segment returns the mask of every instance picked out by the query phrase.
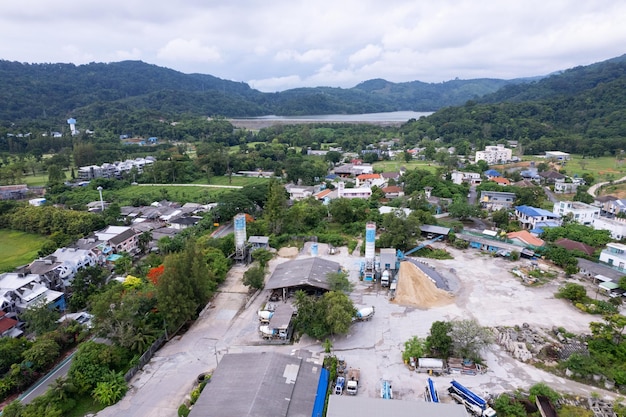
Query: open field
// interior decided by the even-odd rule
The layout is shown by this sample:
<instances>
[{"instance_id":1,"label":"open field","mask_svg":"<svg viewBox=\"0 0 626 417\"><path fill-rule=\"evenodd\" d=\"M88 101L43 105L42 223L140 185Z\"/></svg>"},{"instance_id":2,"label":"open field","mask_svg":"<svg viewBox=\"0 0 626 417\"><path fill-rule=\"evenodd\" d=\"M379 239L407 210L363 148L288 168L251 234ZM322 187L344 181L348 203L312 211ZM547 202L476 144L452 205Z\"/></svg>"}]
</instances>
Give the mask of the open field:
<instances>
[{"instance_id":1,"label":"open field","mask_svg":"<svg viewBox=\"0 0 626 417\"><path fill-rule=\"evenodd\" d=\"M14 230L0 229L0 253L2 253L0 260L0 272L12 271L16 267L27 264L37 258L37 254L46 239L45 237Z\"/></svg>"},{"instance_id":2,"label":"open field","mask_svg":"<svg viewBox=\"0 0 626 417\"><path fill-rule=\"evenodd\" d=\"M47 174L43 173L41 173L34 176L32 175L25 175L22 179L23 183L24 183L30 186L43 186L47 184L48 178Z\"/></svg>"},{"instance_id":3,"label":"open field","mask_svg":"<svg viewBox=\"0 0 626 417\"><path fill-rule=\"evenodd\" d=\"M618 183L620 184L611 185L604 187L602 187L600 192L599 195L612 195L618 197L619 199L623 199L626 198L626 183Z\"/></svg>"},{"instance_id":4,"label":"open field","mask_svg":"<svg viewBox=\"0 0 626 417\"><path fill-rule=\"evenodd\" d=\"M227 176L213 176L208 184L206 178L197 180L192 184L202 184L226 186L232 185L233 186L238 186L255 185L267 183L270 179L252 177L232 176L230 181Z\"/></svg>"},{"instance_id":5,"label":"open field","mask_svg":"<svg viewBox=\"0 0 626 417\"><path fill-rule=\"evenodd\" d=\"M581 155L572 155L572 159L567 161L564 167L568 175L572 175L577 174L579 177L586 173L590 173L595 177L596 182L607 181L614 179L620 178L626 174L626 165L617 161L614 157L587 158L583 159Z\"/></svg>"},{"instance_id":6,"label":"open field","mask_svg":"<svg viewBox=\"0 0 626 417\"><path fill-rule=\"evenodd\" d=\"M392 160L388 161L380 161L373 164L375 171L390 172L398 172L402 166L409 170L419 169L427 170L434 173L439 166L435 163L431 163L424 161L414 161L406 162L402 160Z\"/></svg>"}]
</instances>

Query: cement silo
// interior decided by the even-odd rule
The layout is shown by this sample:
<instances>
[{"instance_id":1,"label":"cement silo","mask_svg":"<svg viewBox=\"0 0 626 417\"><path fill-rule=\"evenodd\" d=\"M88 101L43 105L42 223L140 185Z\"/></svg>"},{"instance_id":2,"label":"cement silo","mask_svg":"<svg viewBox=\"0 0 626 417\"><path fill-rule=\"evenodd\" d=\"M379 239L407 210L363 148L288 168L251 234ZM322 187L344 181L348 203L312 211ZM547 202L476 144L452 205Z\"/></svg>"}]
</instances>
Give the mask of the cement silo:
<instances>
[{"instance_id":1,"label":"cement silo","mask_svg":"<svg viewBox=\"0 0 626 417\"><path fill-rule=\"evenodd\" d=\"M365 244L365 260L364 273L363 275L364 281L373 281L375 276L375 250L376 228L376 224L372 222L366 223Z\"/></svg>"},{"instance_id":2,"label":"cement silo","mask_svg":"<svg viewBox=\"0 0 626 417\"><path fill-rule=\"evenodd\" d=\"M241 262L245 262L246 250L246 217L245 213L240 213L235 216L234 221L235 248L235 260Z\"/></svg>"}]
</instances>

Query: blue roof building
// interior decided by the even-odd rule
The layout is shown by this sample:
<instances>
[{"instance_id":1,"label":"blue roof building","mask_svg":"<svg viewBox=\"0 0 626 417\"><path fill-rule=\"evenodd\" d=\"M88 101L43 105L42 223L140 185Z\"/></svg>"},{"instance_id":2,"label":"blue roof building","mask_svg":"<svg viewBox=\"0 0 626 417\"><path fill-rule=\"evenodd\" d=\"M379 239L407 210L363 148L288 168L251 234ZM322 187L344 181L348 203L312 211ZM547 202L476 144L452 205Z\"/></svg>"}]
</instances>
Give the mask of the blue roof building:
<instances>
[{"instance_id":1,"label":"blue roof building","mask_svg":"<svg viewBox=\"0 0 626 417\"><path fill-rule=\"evenodd\" d=\"M502 174L501 174L497 171L493 169L490 169L484 172L485 177L486 176L490 179L496 177L502 177Z\"/></svg>"},{"instance_id":2,"label":"blue roof building","mask_svg":"<svg viewBox=\"0 0 626 417\"><path fill-rule=\"evenodd\" d=\"M550 211L535 207L522 205L522 206L515 206L515 214L522 228L525 229L531 230L532 233L541 234L544 228L555 227L561 226L561 216Z\"/></svg>"}]
</instances>

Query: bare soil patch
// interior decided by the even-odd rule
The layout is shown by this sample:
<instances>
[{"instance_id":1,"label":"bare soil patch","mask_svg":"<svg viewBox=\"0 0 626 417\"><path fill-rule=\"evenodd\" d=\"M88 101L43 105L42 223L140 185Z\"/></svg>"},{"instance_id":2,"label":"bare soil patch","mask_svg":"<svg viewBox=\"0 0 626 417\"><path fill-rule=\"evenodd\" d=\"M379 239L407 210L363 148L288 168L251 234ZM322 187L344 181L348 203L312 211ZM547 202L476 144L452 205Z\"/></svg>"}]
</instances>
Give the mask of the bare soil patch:
<instances>
[{"instance_id":1,"label":"bare soil patch","mask_svg":"<svg viewBox=\"0 0 626 417\"><path fill-rule=\"evenodd\" d=\"M398 275L398 283L395 298L393 302L397 304L416 307L421 309L425 309L447 305L453 303L454 299L451 294L437 287L423 271L413 264L408 262L404 262L400 264L400 269Z\"/></svg>"},{"instance_id":2,"label":"bare soil patch","mask_svg":"<svg viewBox=\"0 0 626 417\"><path fill-rule=\"evenodd\" d=\"M278 256L286 258L294 258L298 255L299 251L297 247L282 247L278 252Z\"/></svg>"}]
</instances>

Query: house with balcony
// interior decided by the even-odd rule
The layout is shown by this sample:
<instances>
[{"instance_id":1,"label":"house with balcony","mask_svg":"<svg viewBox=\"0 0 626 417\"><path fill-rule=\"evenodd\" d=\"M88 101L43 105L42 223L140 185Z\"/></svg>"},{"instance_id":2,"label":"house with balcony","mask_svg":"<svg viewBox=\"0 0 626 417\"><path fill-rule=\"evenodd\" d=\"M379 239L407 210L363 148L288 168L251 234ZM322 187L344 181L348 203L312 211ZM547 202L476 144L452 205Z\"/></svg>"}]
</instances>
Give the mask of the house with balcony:
<instances>
[{"instance_id":1,"label":"house with balcony","mask_svg":"<svg viewBox=\"0 0 626 417\"><path fill-rule=\"evenodd\" d=\"M70 285L76 273L81 269L98 265L98 257L92 250L82 249L72 247L68 248L64 247L58 249L52 254L34 261L29 265L25 269L27 273L38 275L42 278L42 282L48 287L55 290L62 290Z\"/></svg>"},{"instance_id":2,"label":"house with balcony","mask_svg":"<svg viewBox=\"0 0 626 417\"><path fill-rule=\"evenodd\" d=\"M30 307L36 306L43 302L53 308L57 308L61 311L65 311L65 300L64 293L62 292L49 289L42 281L40 275L13 272L9 273L0 274L0 310L4 311L8 316L13 318L23 312Z\"/></svg>"},{"instance_id":3,"label":"house with balcony","mask_svg":"<svg viewBox=\"0 0 626 417\"><path fill-rule=\"evenodd\" d=\"M588 226L592 225L594 218L600 217L600 208L582 202L570 201L561 201L554 203L553 212L561 217L571 215L572 219L577 223Z\"/></svg>"},{"instance_id":4,"label":"house with balcony","mask_svg":"<svg viewBox=\"0 0 626 417\"><path fill-rule=\"evenodd\" d=\"M313 186L300 186L293 184L286 184L285 188L289 194L290 200L300 200L308 198L312 196L316 192L316 188Z\"/></svg>"},{"instance_id":5,"label":"house with balcony","mask_svg":"<svg viewBox=\"0 0 626 417\"><path fill-rule=\"evenodd\" d=\"M502 174L496 170L492 169L489 169L483 173L487 178L489 180L493 180L493 179L498 177L502 177Z\"/></svg>"},{"instance_id":6,"label":"house with balcony","mask_svg":"<svg viewBox=\"0 0 626 417\"><path fill-rule=\"evenodd\" d=\"M515 193L506 192L488 191L481 191L480 197L480 201L481 207L490 211L494 211L499 210L503 208L508 209L512 207L516 197Z\"/></svg>"},{"instance_id":7,"label":"house with balcony","mask_svg":"<svg viewBox=\"0 0 626 417\"><path fill-rule=\"evenodd\" d=\"M385 194L385 198L390 199L401 197L405 195L403 190L401 187L397 186L386 186L388 187L384 187L381 189Z\"/></svg>"},{"instance_id":8,"label":"house with balcony","mask_svg":"<svg viewBox=\"0 0 626 417\"><path fill-rule=\"evenodd\" d=\"M608 265L610 267L626 274L626 245L619 243L608 243L605 249L601 251L599 261L604 264Z\"/></svg>"},{"instance_id":9,"label":"house with balcony","mask_svg":"<svg viewBox=\"0 0 626 417\"><path fill-rule=\"evenodd\" d=\"M601 216L603 216L607 215L607 211L606 210L608 207L608 203L612 201L618 200L618 197L611 195L605 195L603 196L595 196L592 205L599 207L600 207L601 211Z\"/></svg>"},{"instance_id":10,"label":"house with balcony","mask_svg":"<svg viewBox=\"0 0 626 417\"><path fill-rule=\"evenodd\" d=\"M543 233L543 228L556 227L561 226L561 217L557 214L543 209L530 206L523 205L515 207L515 215L522 228L529 230L533 233L538 234Z\"/></svg>"},{"instance_id":11,"label":"house with balcony","mask_svg":"<svg viewBox=\"0 0 626 417\"><path fill-rule=\"evenodd\" d=\"M577 187L578 189L579 183L577 182L572 182L560 181L561 180L554 182L554 191L555 193L564 194L572 194L577 192Z\"/></svg>"},{"instance_id":12,"label":"house with balcony","mask_svg":"<svg viewBox=\"0 0 626 417\"><path fill-rule=\"evenodd\" d=\"M124 226L108 226L107 228L94 233L98 240L99 241L107 244L111 248L114 253L126 252L132 254L136 253L138 250L138 237L140 233L136 230L130 227Z\"/></svg>"},{"instance_id":13,"label":"house with balcony","mask_svg":"<svg viewBox=\"0 0 626 417\"><path fill-rule=\"evenodd\" d=\"M621 213L626 213L626 199L618 199L611 201L607 202L604 206L606 213L609 216L615 216Z\"/></svg>"},{"instance_id":14,"label":"house with balcony","mask_svg":"<svg viewBox=\"0 0 626 417\"><path fill-rule=\"evenodd\" d=\"M384 185L386 181L382 178L380 174L369 173L371 174L361 174L356 176L356 187L365 186L373 187L374 186L380 187Z\"/></svg>"}]
</instances>

